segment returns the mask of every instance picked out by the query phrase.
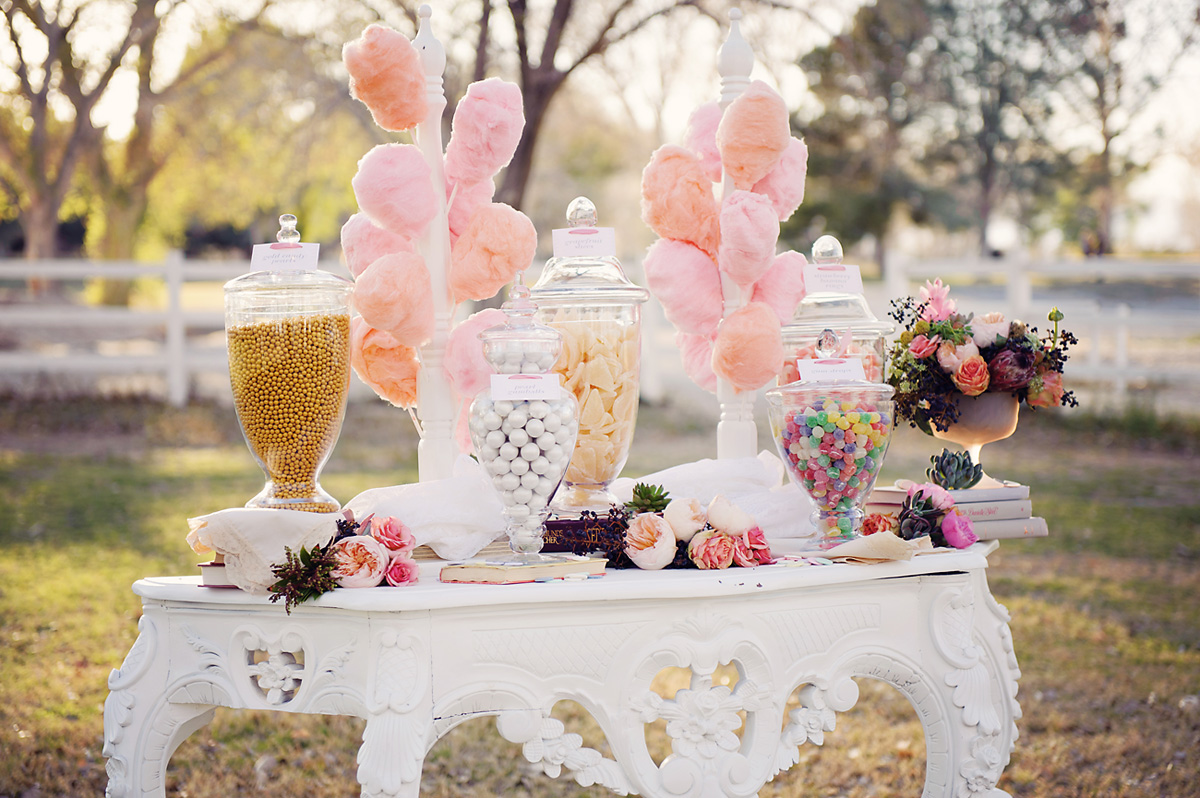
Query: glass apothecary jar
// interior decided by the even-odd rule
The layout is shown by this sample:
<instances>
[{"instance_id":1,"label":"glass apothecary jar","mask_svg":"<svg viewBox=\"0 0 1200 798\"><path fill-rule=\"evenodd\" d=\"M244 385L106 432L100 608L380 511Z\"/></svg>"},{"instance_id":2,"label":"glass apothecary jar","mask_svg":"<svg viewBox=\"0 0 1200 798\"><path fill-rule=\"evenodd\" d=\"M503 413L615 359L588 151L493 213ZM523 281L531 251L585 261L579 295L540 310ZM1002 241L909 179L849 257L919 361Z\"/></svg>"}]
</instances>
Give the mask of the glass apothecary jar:
<instances>
[{"instance_id":1,"label":"glass apothecary jar","mask_svg":"<svg viewBox=\"0 0 1200 798\"><path fill-rule=\"evenodd\" d=\"M537 308L529 299L529 289L518 280L502 308L508 316L506 323L480 332L485 358L496 372L489 387L476 396L469 410L469 433L479 460L500 498L514 562L537 562L547 558L539 554L543 545L544 527L551 499L568 470L579 427L575 398L560 383L560 376L552 370L562 348L562 337L557 331L534 320Z\"/></svg>"},{"instance_id":2,"label":"glass apothecary jar","mask_svg":"<svg viewBox=\"0 0 1200 798\"><path fill-rule=\"evenodd\" d=\"M311 269L282 267L248 273L224 284L224 299L230 382L238 420L249 450L268 478L264 487L246 506L333 513L341 506L319 483L319 474L336 444L344 417L350 381L350 320L349 299L354 283L339 276ZM280 251L300 246L294 216L281 216Z\"/></svg>"},{"instance_id":3,"label":"glass apothecary jar","mask_svg":"<svg viewBox=\"0 0 1200 798\"><path fill-rule=\"evenodd\" d=\"M563 351L554 367L579 405L579 432L575 452L563 483L551 508L561 518L575 518L587 510L603 514L618 501L608 488L621 471L628 456L636 422L639 398L641 307L649 293L627 279L616 256L611 228L596 228L596 206L581 196L570 204L567 215L569 227L555 231L555 255L546 264L531 292L542 322L562 333Z\"/></svg>"},{"instance_id":4,"label":"glass apothecary jar","mask_svg":"<svg viewBox=\"0 0 1200 798\"><path fill-rule=\"evenodd\" d=\"M856 271L847 278L842 263L842 247L835 237L827 235L819 238L812 247L813 263L806 271L806 282L815 282L800 303L792 320L781 329L786 361L779 380L780 385L796 381L799 377L796 361L802 359L837 357L853 357L861 360L867 382L882 382L885 374L886 337L894 331L894 324L879 319L872 313L861 291L861 280Z\"/></svg>"},{"instance_id":5,"label":"glass apothecary jar","mask_svg":"<svg viewBox=\"0 0 1200 798\"><path fill-rule=\"evenodd\" d=\"M816 508L812 517L822 548L828 548L859 536L864 516L863 506L879 474L893 431L893 389L890 385L860 381L832 381L828 382L794 383L769 390L766 394L773 437L792 481L813 500Z\"/></svg>"}]
</instances>

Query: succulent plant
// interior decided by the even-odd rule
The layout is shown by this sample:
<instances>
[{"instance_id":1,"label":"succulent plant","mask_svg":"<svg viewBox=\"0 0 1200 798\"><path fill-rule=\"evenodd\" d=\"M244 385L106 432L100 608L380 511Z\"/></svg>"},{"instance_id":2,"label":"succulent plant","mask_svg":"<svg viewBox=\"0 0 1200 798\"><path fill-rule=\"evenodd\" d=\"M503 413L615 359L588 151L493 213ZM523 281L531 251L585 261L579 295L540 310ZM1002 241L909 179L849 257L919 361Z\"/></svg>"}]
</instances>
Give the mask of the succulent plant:
<instances>
[{"instance_id":1,"label":"succulent plant","mask_svg":"<svg viewBox=\"0 0 1200 798\"><path fill-rule=\"evenodd\" d=\"M944 448L941 453L930 458L932 466L926 470L927 477L935 484L948 490L970 488L979 482L982 476L982 469L981 465L973 463L968 452L952 452Z\"/></svg>"},{"instance_id":2,"label":"succulent plant","mask_svg":"<svg viewBox=\"0 0 1200 798\"><path fill-rule=\"evenodd\" d=\"M659 513L665 509L670 500L668 495L662 486L650 485L643 483L637 483L634 487L631 501L624 506L631 514L646 513Z\"/></svg>"},{"instance_id":3,"label":"succulent plant","mask_svg":"<svg viewBox=\"0 0 1200 798\"><path fill-rule=\"evenodd\" d=\"M906 497L898 517L898 528L895 534L906 540L912 540L919 537L931 535L935 528L935 522L938 512L933 505L932 499L926 497L924 493L919 492L912 496Z\"/></svg>"}]
</instances>

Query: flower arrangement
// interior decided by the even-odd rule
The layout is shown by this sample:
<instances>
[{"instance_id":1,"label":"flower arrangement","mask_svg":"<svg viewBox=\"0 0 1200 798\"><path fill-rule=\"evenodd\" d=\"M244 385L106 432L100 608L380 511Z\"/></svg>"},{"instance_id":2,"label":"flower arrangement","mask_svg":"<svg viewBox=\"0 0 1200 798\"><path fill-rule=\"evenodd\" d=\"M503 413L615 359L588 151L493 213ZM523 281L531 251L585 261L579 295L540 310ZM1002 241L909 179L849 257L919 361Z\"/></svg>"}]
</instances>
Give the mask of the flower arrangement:
<instances>
[{"instance_id":1,"label":"flower arrangement","mask_svg":"<svg viewBox=\"0 0 1200 798\"><path fill-rule=\"evenodd\" d=\"M699 500L688 498L670 499L662 487L639 484L635 488L633 500L627 507L648 509L630 517L625 535L623 552L633 564L642 569L651 570L673 567L708 569L723 569L733 566L750 567L774 562L763 532L754 518L721 495L715 496L706 508Z\"/></svg>"},{"instance_id":2,"label":"flower arrangement","mask_svg":"<svg viewBox=\"0 0 1200 798\"><path fill-rule=\"evenodd\" d=\"M351 512L347 511L337 522L337 531L329 543L294 552L289 548L285 548L285 560L271 568L277 581L270 587L271 603L284 599L287 614L296 605L337 588L375 587L384 584L397 587L418 582L419 569L412 555L415 548L415 539L411 531L398 518L369 516L360 522L355 520Z\"/></svg>"},{"instance_id":3,"label":"flower arrangement","mask_svg":"<svg viewBox=\"0 0 1200 798\"><path fill-rule=\"evenodd\" d=\"M972 522L968 516L956 509L954 500L945 488L930 482L917 484L908 482L906 497L898 514L884 513L875 513L868 515L863 524L863 535L890 532L905 540L912 540L922 537L929 537L935 546L961 548L969 546L977 541Z\"/></svg>"},{"instance_id":4,"label":"flower arrangement","mask_svg":"<svg viewBox=\"0 0 1200 798\"><path fill-rule=\"evenodd\" d=\"M1058 327L1063 315L1055 306L1046 317L1054 324L1051 335L1039 336L1037 329L993 311L979 316L959 313L955 302L939 278L920 288L920 299L907 297L893 301L890 316L900 324L902 332L891 348L888 381L895 389L896 416L927 433L947 430L958 418L957 398L991 392L1008 392L1032 407L1077 406L1074 394L1064 388L1062 374L1069 347L1078 342L1073 334Z\"/></svg>"}]
</instances>

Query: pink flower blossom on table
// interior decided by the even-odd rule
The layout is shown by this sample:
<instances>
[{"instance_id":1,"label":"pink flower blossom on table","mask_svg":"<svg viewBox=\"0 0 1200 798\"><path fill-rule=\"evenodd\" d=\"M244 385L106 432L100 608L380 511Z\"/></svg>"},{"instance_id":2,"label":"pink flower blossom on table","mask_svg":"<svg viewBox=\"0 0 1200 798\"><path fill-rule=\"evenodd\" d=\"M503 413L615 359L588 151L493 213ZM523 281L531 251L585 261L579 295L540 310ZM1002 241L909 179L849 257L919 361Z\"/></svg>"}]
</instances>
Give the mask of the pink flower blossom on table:
<instances>
[{"instance_id":1,"label":"pink flower blossom on table","mask_svg":"<svg viewBox=\"0 0 1200 798\"><path fill-rule=\"evenodd\" d=\"M712 529L706 529L696 534L689 543L688 552L689 557L699 569L726 569L733 563L735 547L734 539L728 535Z\"/></svg>"},{"instance_id":2,"label":"pink flower blossom on table","mask_svg":"<svg viewBox=\"0 0 1200 798\"><path fill-rule=\"evenodd\" d=\"M338 563L332 574L341 588L360 588L378 586L383 580L391 558L384 546L368 535L357 535L344 538L334 544L334 556Z\"/></svg>"},{"instance_id":3,"label":"pink flower blossom on table","mask_svg":"<svg viewBox=\"0 0 1200 798\"><path fill-rule=\"evenodd\" d=\"M1010 324L1001 312L989 312L973 319L970 325L974 343L980 348L996 345L998 339L1007 340Z\"/></svg>"},{"instance_id":4,"label":"pink flower blossom on table","mask_svg":"<svg viewBox=\"0 0 1200 798\"><path fill-rule=\"evenodd\" d=\"M734 560L740 567L754 567L761 564L770 564L774 561L762 530L756 526L742 535L734 538Z\"/></svg>"},{"instance_id":5,"label":"pink flower blossom on table","mask_svg":"<svg viewBox=\"0 0 1200 798\"><path fill-rule=\"evenodd\" d=\"M637 567L646 570L658 570L664 568L672 562L677 552L675 535L671 527L663 517L653 513L641 513L633 518L629 523L625 538L624 552Z\"/></svg>"},{"instance_id":6,"label":"pink flower blossom on table","mask_svg":"<svg viewBox=\"0 0 1200 798\"><path fill-rule=\"evenodd\" d=\"M1032 353L1004 349L996 354L988 363L991 383L990 389L997 392L1012 391L1018 391L1028 386L1034 376L1035 370Z\"/></svg>"},{"instance_id":7,"label":"pink flower blossom on table","mask_svg":"<svg viewBox=\"0 0 1200 798\"><path fill-rule=\"evenodd\" d=\"M988 389L990 382L990 373L987 364L979 354L966 359L951 376L952 382L965 396L977 396L983 393Z\"/></svg>"},{"instance_id":8,"label":"pink flower blossom on table","mask_svg":"<svg viewBox=\"0 0 1200 798\"><path fill-rule=\"evenodd\" d=\"M950 374L954 374L968 358L979 356L979 349L971 339L957 346L949 341L944 341L939 344L937 351L937 359L943 370Z\"/></svg>"},{"instance_id":9,"label":"pink flower blossom on table","mask_svg":"<svg viewBox=\"0 0 1200 798\"><path fill-rule=\"evenodd\" d=\"M979 540L973 531L973 523L969 517L956 509L950 509L944 515L941 522L941 531L949 545L960 549L971 545Z\"/></svg>"},{"instance_id":10,"label":"pink flower blossom on table","mask_svg":"<svg viewBox=\"0 0 1200 798\"><path fill-rule=\"evenodd\" d=\"M949 285L943 285L940 279L935 279L932 283L927 280L925 285L919 289L922 303L927 305L921 315L922 319L932 322L942 321L948 318L956 312L957 308L956 302L948 297Z\"/></svg>"},{"instance_id":11,"label":"pink flower blossom on table","mask_svg":"<svg viewBox=\"0 0 1200 798\"><path fill-rule=\"evenodd\" d=\"M1034 377L1030 384L1027 399L1028 404L1033 407L1054 407L1060 405L1065 391L1061 373L1053 371L1048 371Z\"/></svg>"},{"instance_id":12,"label":"pink flower blossom on table","mask_svg":"<svg viewBox=\"0 0 1200 798\"><path fill-rule=\"evenodd\" d=\"M922 493L926 499L930 500L934 509L940 511L948 510L954 506L954 500L947 490L931 482L924 483L908 483L907 494L911 497Z\"/></svg>"},{"instance_id":13,"label":"pink flower blossom on table","mask_svg":"<svg viewBox=\"0 0 1200 798\"><path fill-rule=\"evenodd\" d=\"M941 343L941 339L939 335L927 336L923 334L915 335L907 348L914 358L921 359L928 357L936 353Z\"/></svg>"},{"instance_id":14,"label":"pink flower blossom on table","mask_svg":"<svg viewBox=\"0 0 1200 798\"><path fill-rule=\"evenodd\" d=\"M417 562L407 555L401 555L392 558L385 573L385 578L388 585L396 587L417 583L419 576L419 568Z\"/></svg>"},{"instance_id":15,"label":"pink flower blossom on table","mask_svg":"<svg viewBox=\"0 0 1200 798\"><path fill-rule=\"evenodd\" d=\"M663 513L663 518L670 526L677 541L687 542L707 524L707 514L701 502L693 498L676 498L669 502Z\"/></svg>"},{"instance_id":16,"label":"pink flower blossom on table","mask_svg":"<svg viewBox=\"0 0 1200 798\"><path fill-rule=\"evenodd\" d=\"M412 531L396 517L382 517L375 516L370 519L369 526L369 534L385 548L393 559L400 556L408 556L415 549L416 543Z\"/></svg>"},{"instance_id":17,"label":"pink flower blossom on table","mask_svg":"<svg viewBox=\"0 0 1200 798\"><path fill-rule=\"evenodd\" d=\"M861 529L863 536L875 534L881 532L891 532L898 528L898 520L895 514L887 513L872 513L865 516Z\"/></svg>"}]
</instances>

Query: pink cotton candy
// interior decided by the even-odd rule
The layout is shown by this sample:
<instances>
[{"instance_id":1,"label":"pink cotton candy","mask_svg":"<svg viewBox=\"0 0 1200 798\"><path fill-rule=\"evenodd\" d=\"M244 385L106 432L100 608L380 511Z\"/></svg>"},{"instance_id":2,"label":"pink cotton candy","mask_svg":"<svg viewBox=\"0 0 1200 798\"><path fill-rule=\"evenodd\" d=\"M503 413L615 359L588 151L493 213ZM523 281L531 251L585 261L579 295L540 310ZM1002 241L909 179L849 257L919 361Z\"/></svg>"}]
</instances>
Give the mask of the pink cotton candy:
<instances>
[{"instance_id":1,"label":"pink cotton candy","mask_svg":"<svg viewBox=\"0 0 1200 798\"><path fill-rule=\"evenodd\" d=\"M773 263L779 231L778 218L769 198L753 192L737 190L731 193L723 202L720 213L721 236L717 260L719 269L730 276L738 286L745 288L760 279Z\"/></svg>"},{"instance_id":2,"label":"pink cotton candy","mask_svg":"<svg viewBox=\"0 0 1200 798\"><path fill-rule=\"evenodd\" d=\"M661 304L668 320L681 332L707 336L714 335L723 313L723 300L720 276L711 257L703 251L690 243L669 239L660 239L651 246L644 259L643 266L648 287Z\"/></svg>"},{"instance_id":3,"label":"pink cotton candy","mask_svg":"<svg viewBox=\"0 0 1200 798\"><path fill-rule=\"evenodd\" d=\"M405 237L377 227L363 213L356 213L351 216L341 229L341 245L346 264L352 275L356 278L373 262L384 255L400 252L413 252L413 243Z\"/></svg>"},{"instance_id":4,"label":"pink cotton candy","mask_svg":"<svg viewBox=\"0 0 1200 798\"><path fill-rule=\"evenodd\" d=\"M780 221L786 221L803 202L806 178L808 152L805 142L793 137L779 161L769 173L755 184L753 190L770 198Z\"/></svg>"},{"instance_id":5,"label":"pink cotton candy","mask_svg":"<svg viewBox=\"0 0 1200 798\"><path fill-rule=\"evenodd\" d=\"M489 178L477 183L464 184L447 183L447 201L452 201L447 210L449 232L452 244L466 230L472 217L482 208L491 203L495 189L493 180Z\"/></svg>"},{"instance_id":6,"label":"pink cotton candy","mask_svg":"<svg viewBox=\"0 0 1200 798\"><path fill-rule=\"evenodd\" d=\"M490 327L503 325L508 320L504 312L496 308L488 308L474 314L459 324L450 332L444 355L444 367L447 377L457 393L468 402L480 391L488 385L493 369L484 357L482 342L478 337L479 333Z\"/></svg>"},{"instance_id":7,"label":"pink cotton candy","mask_svg":"<svg viewBox=\"0 0 1200 798\"><path fill-rule=\"evenodd\" d=\"M416 50L405 36L385 26L373 24L366 28L360 38L343 46L342 57L350 76L350 94L368 107L376 124L388 131L410 130L423 120L428 110L425 75Z\"/></svg>"},{"instance_id":8,"label":"pink cotton candy","mask_svg":"<svg viewBox=\"0 0 1200 798\"><path fill-rule=\"evenodd\" d=\"M764 303L752 302L732 313L721 322L714 345L711 367L717 376L728 381L739 392L754 390L764 385L781 371L784 360L780 322L774 310Z\"/></svg>"},{"instance_id":9,"label":"pink cotton candy","mask_svg":"<svg viewBox=\"0 0 1200 798\"><path fill-rule=\"evenodd\" d=\"M792 320L798 304L805 296L803 269L807 262L803 254L792 251L788 251L776 256L771 267L767 271L754 285L750 298L750 302L761 302L770 306L775 312L782 324L787 324Z\"/></svg>"},{"instance_id":10,"label":"pink cotton candy","mask_svg":"<svg viewBox=\"0 0 1200 798\"><path fill-rule=\"evenodd\" d=\"M715 255L719 238L718 219L718 205L714 195L712 182L707 178L697 156L678 146L666 145L657 149L643 172L641 214L643 221L660 236L690 242L706 252Z\"/></svg>"},{"instance_id":11,"label":"pink cotton candy","mask_svg":"<svg viewBox=\"0 0 1200 798\"><path fill-rule=\"evenodd\" d=\"M385 144L374 147L359 161L358 170L351 182L360 208L373 224L390 232L412 239L418 238L437 212L436 199L432 186L430 169L418 149L413 145Z\"/></svg>"},{"instance_id":12,"label":"pink cotton candy","mask_svg":"<svg viewBox=\"0 0 1200 798\"><path fill-rule=\"evenodd\" d=\"M698 156L702 168L707 178L715 183L722 180L721 156L716 142L716 132L722 116L722 110L716 101L701 105L695 109L689 118L684 139L684 146Z\"/></svg>"},{"instance_id":13,"label":"pink cotton candy","mask_svg":"<svg viewBox=\"0 0 1200 798\"><path fill-rule=\"evenodd\" d=\"M431 339L434 331L434 316L430 275L423 258L419 254L402 252L381 257L371 264L356 280L353 292L353 304L367 324L374 328L388 333L404 346L419 347Z\"/></svg>"},{"instance_id":14,"label":"pink cotton candy","mask_svg":"<svg viewBox=\"0 0 1200 798\"><path fill-rule=\"evenodd\" d=\"M450 290L456 301L487 299L494 295L519 272L529 267L536 252L537 236L532 222L522 213L502 203L492 203L479 210L473 217L469 225L453 246L449 274Z\"/></svg>"},{"instance_id":15,"label":"pink cotton candy","mask_svg":"<svg viewBox=\"0 0 1200 798\"><path fill-rule=\"evenodd\" d=\"M467 398L461 402L455 426L455 440L460 452L467 455L474 453L474 447L471 439L469 425L471 399Z\"/></svg>"},{"instance_id":16,"label":"pink cotton candy","mask_svg":"<svg viewBox=\"0 0 1200 798\"><path fill-rule=\"evenodd\" d=\"M351 321L350 352L351 366L360 379L381 397L395 406L407 408L415 406L417 402L417 377L420 367L416 349L399 344L390 334L370 327L361 317L353 317Z\"/></svg>"},{"instance_id":17,"label":"pink cotton candy","mask_svg":"<svg viewBox=\"0 0 1200 798\"><path fill-rule=\"evenodd\" d=\"M525 122L521 91L517 85L497 78L490 78L469 85L454 113L451 136L446 149L445 168L447 179L454 182L470 184L489 179L509 163L520 140Z\"/></svg>"},{"instance_id":18,"label":"pink cotton candy","mask_svg":"<svg viewBox=\"0 0 1200 798\"><path fill-rule=\"evenodd\" d=\"M685 372L690 379L700 387L710 392L715 393L717 389L717 378L712 369L713 340L709 337L701 335L693 335L681 332L676 332L675 341L681 355Z\"/></svg>"},{"instance_id":19,"label":"pink cotton candy","mask_svg":"<svg viewBox=\"0 0 1200 798\"><path fill-rule=\"evenodd\" d=\"M721 120L717 133L717 141L725 171L732 179L736 188L749 190L775 167L791 141L788 111L782 98L763 81L754 81L741 95L730 104Z\"/></svg>"}]
</instances>

